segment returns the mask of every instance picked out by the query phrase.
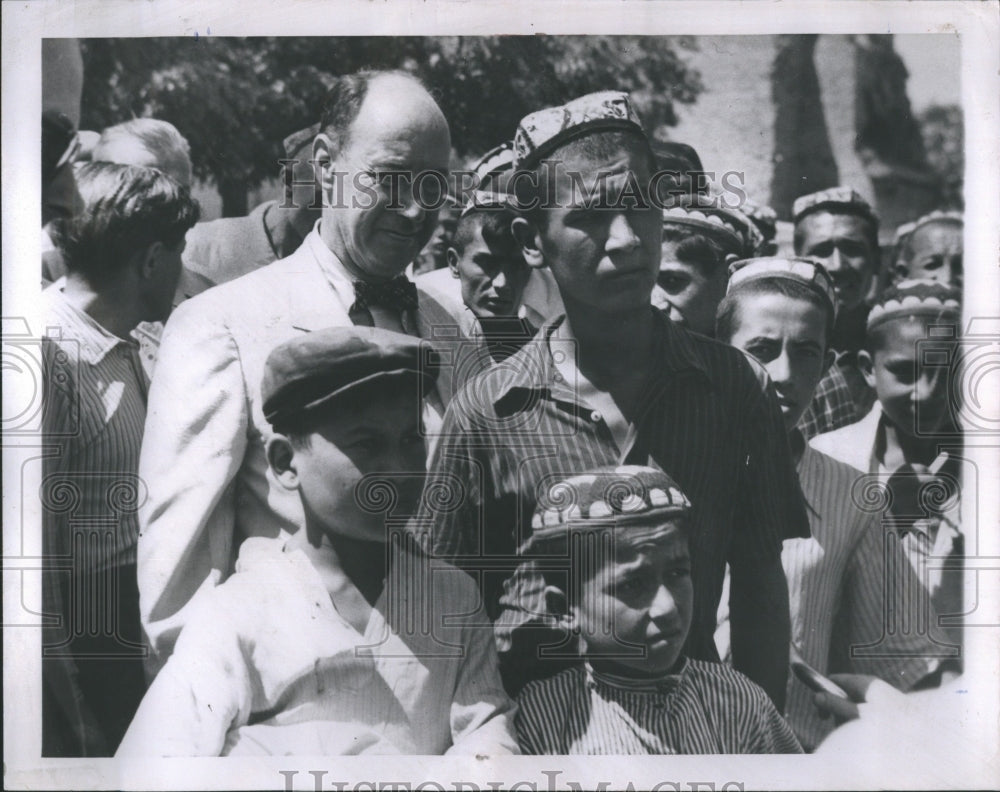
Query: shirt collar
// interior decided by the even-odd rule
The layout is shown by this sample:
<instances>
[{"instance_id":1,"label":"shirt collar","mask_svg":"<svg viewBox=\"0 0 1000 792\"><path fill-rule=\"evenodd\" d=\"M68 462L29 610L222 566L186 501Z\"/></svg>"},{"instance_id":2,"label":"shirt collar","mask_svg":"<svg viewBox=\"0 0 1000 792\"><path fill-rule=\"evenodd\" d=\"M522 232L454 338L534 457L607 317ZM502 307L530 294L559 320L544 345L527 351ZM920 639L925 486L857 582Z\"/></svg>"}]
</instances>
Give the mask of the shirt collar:
<instances>
[{"instance_id":1,"label":"shirt collar","mask_svg":"<svg viewBox=\"0 0 1000 792\"><path fill-rule=\"evenodd\" d=\"M689 660L682 655L668 673L656 677L644 678L628 677L594 669L589 661L585 661L584 668L588 684L592 686L609 688L623 692L654 693L671 695L678 690L689 667Z\"/></svg>"},{"instance_id":2,"label":"shirt collar","mask_svg":"<svg viewBox=\"0 0 1000 792\"><path fill-rule=\"evenodd\" d=\"M53 329L72 338L73 342L78 345L80 356L87 363L94 366L98 365L110 351L120 344L138 348L138 343L131 339L124 339L111 333L67 299L63 290L67 279L63 276L46 290L52 311L52 317L61 321L64 325ZM54 335L52 340L59 340Z\"/></svg>"},{"instance_id":3,"label":"shirt collar","mask_svg":"<svg viewBox=\"0 0 1000 792\"><path fill-rule=\"evenodd\" d=\"M575 396L557 374L550 350L549 340L566 319L564 313L545 323L532 340L504 365L505 381L498 389L493 401L496 406L513 390L547 390L552 394L575 400ZM659 311L651 308L654 313L654 331L658 348L656 358L661 367L660 371L673 373L694 372L711 379L708 369L697 353L689 333L674 326L672 322Z\"/></svg>"}]
</instances>

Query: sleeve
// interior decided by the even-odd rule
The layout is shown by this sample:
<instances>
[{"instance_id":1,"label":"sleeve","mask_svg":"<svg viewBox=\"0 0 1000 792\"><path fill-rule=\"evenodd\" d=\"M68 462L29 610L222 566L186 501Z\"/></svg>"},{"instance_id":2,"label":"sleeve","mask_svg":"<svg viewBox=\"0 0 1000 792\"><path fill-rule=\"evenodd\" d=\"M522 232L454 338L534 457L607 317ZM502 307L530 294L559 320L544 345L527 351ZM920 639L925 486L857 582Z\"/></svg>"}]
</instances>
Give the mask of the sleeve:
<instances>
[{"instance_id":1,"label":"sleeve","mask_svg":"<svg viewBox=\"0 0 1000 792\"><path fill-rule=\"evenodd\" d=\"M727 559L731 570L730 610L730 634L734 667L743 672L765 690L779 709L783 708L787 682L790 627L787 584L781 562L782 541L786 538L809 536L808 520L779 407L766 379L755 383L744 401L748 406L741 418L744 435L742 447L744 465L736 496L733 538Z\"/></svg>"},{"instance_id":2,"label":"sleeve","mask_svg":"<svg viewBox=\"0 0 1000 792\"><path fill-rule=\"evenodd\" d=\"M439 441L430 462L425 492L418 518L418 526L423 544L433 556L454 563L462 556L477 554L481 551L482 538L478 533L482 522L484 466L475 447L475 435L461 393L449 405L445 414Z\"/></svg>"},{"instance_id":3,"label":"sleeve","mask_svg":"<svg viewBox=\"0 0 1000 792\"><path fill-rule=\"evenodd\" d=\"M935 670L948 642L942 635L937 642L933 637L937 616L929 593L911 566L895 533L882 531L879 515L865 515L865 528L853 551L845 581L842 617L837 623L844 626L833 635L837 645L831 647L831 655L846 658L849 672L876 676L905 692L926 675Z\"/></svg>"},{"instance_id":4,"label":"sleeve","mask_svg":"<svg viewBox=\"0 0 1000 792\"><path fill-rule=\"evenodd\" d=\"M766 754L798 754L805 753L789 725L766 696L761 695L757 706L758 718L758 723L755 730L757 735L751 753Z\"/></svg>"},{"instance_id":5,"label":"sleeve","mask_svg":"<svg viewBox=\"0 0 1000 792\"><path fill-rule=\"evenodd\" d=\"M466 652L462 659L451 709L452 746L446 753L492 755L520 753L514 731L515 706L503 689L493 637L486 614L480 604L464 631Z\"/></svg>"},{"instance_id":6,"label":"sleeve","mask_svg":"<svg viewBox=\"0 0 1000 792\"><path fill-rule=\"evenodd\" d=\"M215 305L202 297L178 306L166 327L151 388L138 474L148 485L148 496L139 513L138 578L142 622L158 665L167 658L186 617L188 605L202 592L219 584L230 571L235 517L234 478L246 453L249 406L240 358L230 331L210 312Z\"/></svg>"},{"instance_id":7,"label":"sleeve","mask_svg":"<svg viewBox=\"0 0 1000 792\"><path fill-rule=\"evenodd\" d=\"M148 690L116 753L116 757L140 756L175 757L219 756L224 746L227 732L247 723L253 702L252 678L239 635L239 619L223 603L223 597L202 600L177 642L175 650Z\"/></svg>"}]
</instances>

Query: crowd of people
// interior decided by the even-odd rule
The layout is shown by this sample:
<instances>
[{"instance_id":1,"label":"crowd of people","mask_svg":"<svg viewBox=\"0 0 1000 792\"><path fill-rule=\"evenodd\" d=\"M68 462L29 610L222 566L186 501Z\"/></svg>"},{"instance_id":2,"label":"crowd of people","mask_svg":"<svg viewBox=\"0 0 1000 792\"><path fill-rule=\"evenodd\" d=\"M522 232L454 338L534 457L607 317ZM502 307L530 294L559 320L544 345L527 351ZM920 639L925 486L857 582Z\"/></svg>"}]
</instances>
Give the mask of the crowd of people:
<instances>
[{"instance_id":1,"label":"crowd of people","mask_svg":"<svg viewBox=\"0 0 1000 792\"><path fill-rule=\"evenodd\" d=\"M961 319L962 215L940 211L912 221L882 250L877 213L857 191L842 185L797 199L791 250L778 245L775 213L707 183L692 146L651 140L627 93L604 90L530 113L472 165L469 190L447 181L452 153L449 123L426 87L406 72L363 71L336 79L313 126L286 137L284 193L241 217L199 222L188 144L169 122L138 118L104 130L89 148L63 115L43 116L44 429L60 452L46 457L43 490L43 756L204 756L270 754L494 754L795 753L815 751L837 726L828 674L866 675L903 692L940 686L962 671L963 534L959 519L961 436L948 377Z\"/></svg>"}]
</instances>

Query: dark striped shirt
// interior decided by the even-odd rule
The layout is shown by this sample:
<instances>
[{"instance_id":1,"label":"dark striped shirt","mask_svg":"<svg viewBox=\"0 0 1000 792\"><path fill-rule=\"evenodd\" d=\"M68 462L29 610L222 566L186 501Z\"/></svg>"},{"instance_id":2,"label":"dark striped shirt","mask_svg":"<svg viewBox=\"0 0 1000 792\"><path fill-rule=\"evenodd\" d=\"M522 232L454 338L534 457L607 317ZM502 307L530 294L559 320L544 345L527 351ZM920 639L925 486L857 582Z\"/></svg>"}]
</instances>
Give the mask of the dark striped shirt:
<instances>
[{"instance_id":1,"label":"dark striped shirt","mask_svg":"<svg viewBox=\"0 0 1000 792\"><path fill-rule=\"evenodd\" d=\"M588 665L574 667L548 679L529 683L518 698L519 709L514 721L523 753L549 755L584 755L802 753L797 740L763 690L740 673L720 664L686 659L679 672L654 681L639 681L598 673Z\"/></svg>"},{"instance_id":2,"label":"dark striped shirt","mask_svg":"<svg viewBox=\"0 0 1000 792\"><path fill-rule=\"evenodd\" d=\"M450 403L434 457L418 529L429 532L433 551L479 578L490 617L499 616L503 583L517 568L516 548L530 535L531 517L538 494L557 479L603 465L622 463L658 465L678 482L693 504L689 520L695 612L685 654L702 659L718 659L712 638L726 561L747 572L745 579L754 580L758 567L779 563L782 539L808 535L808 525L777 403L765 386L766 375L738 350L677 328L655 311L655 368L650 369L641 399L644 409L629 429L627 447L620 448L599 412L579 398L574 384L565 382L552 358L548 338L563 319L553 321L515 355L472 380ZM503 621L498 626L498 646L504 652L509 646L509 631L538 613L538 602L522 604L507 600Z\"/></svg>"}]
</instances>

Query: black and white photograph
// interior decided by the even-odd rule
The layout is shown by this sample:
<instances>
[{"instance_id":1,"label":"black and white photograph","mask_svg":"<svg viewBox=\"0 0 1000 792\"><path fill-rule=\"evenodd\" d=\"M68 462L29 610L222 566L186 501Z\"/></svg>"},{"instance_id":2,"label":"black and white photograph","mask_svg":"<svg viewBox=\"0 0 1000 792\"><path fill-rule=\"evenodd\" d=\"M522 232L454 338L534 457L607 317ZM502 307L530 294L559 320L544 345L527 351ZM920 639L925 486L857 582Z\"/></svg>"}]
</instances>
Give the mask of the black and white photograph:
<instances>
[{"instance_id":1,"label":"black and white photograph","mask_svg":"<svg viewBox=\"0 0 1000 792\"><path fill-rule=\"evenodd\" d=\"M554 790L993 789L1000 782L1000 5L991 2L564 2L230 2L42 0L3 7L3 437L5 786L12 789Z\"/></svg>"}]
</instances>

